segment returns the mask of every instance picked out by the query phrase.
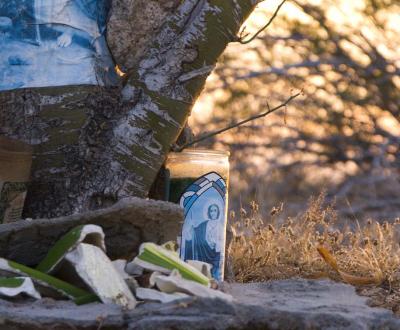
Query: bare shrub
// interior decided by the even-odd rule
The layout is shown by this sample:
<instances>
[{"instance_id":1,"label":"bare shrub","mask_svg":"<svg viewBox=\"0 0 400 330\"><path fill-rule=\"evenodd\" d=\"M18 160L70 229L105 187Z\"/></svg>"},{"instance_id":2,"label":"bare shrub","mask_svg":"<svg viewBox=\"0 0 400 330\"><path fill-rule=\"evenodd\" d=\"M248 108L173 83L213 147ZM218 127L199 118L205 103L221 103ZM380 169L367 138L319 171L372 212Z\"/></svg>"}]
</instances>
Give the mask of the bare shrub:
<instances>
[{"instance_id":1,"label":"bare shrub","mask_svg":"<svg viewBox=\"0 0 400 330\"><path fill-rule=\"evenodd\" d=\"M359 287L360 292L373 298L372 303L391 308L397 312L400 301L400 278L399 274L400 258L400 247L399 243L400 223L399 219L392 223L368 220L362 227L357 221L350 223L343 223L338 218L333 206L325 204L325 194L321 195L310 200L308 209L296 218L289 218L283 221L277 216L282 207L272 210L270 219L263 219L259 216L257 204L253 203L250 212L241 212L240 219L232 219L231 229L233 233L233 237L229 250L235 280L241 282L261 281L294 277L319 278L329 277L335 280L351 282ZM342 276L325 262L316 249L322 246L329 251L337 264L339 271L350 277ZM368 279L373 279L374 286L362 287L361 284L368 283Z\"/></svg>"}]
</instances>

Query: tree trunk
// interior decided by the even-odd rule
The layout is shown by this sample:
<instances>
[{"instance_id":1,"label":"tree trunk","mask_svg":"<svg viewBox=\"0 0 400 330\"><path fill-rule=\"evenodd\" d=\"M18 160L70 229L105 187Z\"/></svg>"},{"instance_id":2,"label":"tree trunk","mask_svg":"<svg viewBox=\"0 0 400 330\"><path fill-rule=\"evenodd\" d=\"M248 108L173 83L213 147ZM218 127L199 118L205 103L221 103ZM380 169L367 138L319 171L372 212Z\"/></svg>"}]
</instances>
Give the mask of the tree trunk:
<instances>
[{"instance_id":1,"label":"tree trunk","mask_svg":"<svg viewBox=\"0 0 400 330\"><path fill-rule=\"evenodd\" d=\"M108 25L108 42L116 62L126 73L120 87L72 86L12 90L0 93L0 134L23 140L35 146L31 184L24 213L25 217L53 217L71 214L106 206L128 196L145 197L168 153L184 127L193 105L204 85L206 79L229 42L233 41L241 25L254 8L258 0L183 0L143 1L114 0L112 12Z\"/></svg>"}]
</instances>

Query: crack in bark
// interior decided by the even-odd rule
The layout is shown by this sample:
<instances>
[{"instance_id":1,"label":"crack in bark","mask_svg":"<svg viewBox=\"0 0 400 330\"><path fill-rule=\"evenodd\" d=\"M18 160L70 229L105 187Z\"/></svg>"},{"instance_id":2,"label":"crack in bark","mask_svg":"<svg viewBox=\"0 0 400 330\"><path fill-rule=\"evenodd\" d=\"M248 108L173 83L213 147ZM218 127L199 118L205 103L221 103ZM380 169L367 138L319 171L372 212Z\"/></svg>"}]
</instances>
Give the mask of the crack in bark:
<instances>
[{"instance_id":1,"label":"crack in bark","mask_svg":"<svg viewBox=\"0 0 400 330\"><path fill-rule=\"evenodd\" d=\"M205 66L202 68L183 74L178 78L178 82L183 83L201 76L207 75L211 73L215 66L213 65L211 66Z\"/></svg>"},{"instance_id":2,"label":"crack in bark","mask_svg":"<svg viewBox=\"0 0 400 330\"><path fill-rule=\"evenodd\" d=\"M206 4L206 0L197 0L199 1L195 1L195 4L191 11L189 12L187 20L184 22L183 26L182 31L185 31L187 27L190 27L199 16L204 8L204 7Z\"/></svg>"}]
</instances>

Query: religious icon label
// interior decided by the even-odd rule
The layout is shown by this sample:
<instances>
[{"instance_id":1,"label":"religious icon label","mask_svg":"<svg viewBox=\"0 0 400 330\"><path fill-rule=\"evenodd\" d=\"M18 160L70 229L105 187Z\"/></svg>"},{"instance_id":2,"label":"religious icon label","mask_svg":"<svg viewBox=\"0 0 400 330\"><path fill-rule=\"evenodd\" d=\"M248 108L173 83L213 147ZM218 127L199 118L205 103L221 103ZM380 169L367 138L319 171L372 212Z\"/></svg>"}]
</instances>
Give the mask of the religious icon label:
<instances>
[{"instance_id":1,"label":"religious icon label","mask_svg":"<svg viewBox=\"0 0 400 330\"><path fill-rule=\"evenodd\" d=\"M181 259L185 260L197 260L206 262L212 265L211 271L213 278L219 281L223 280L225 252L226 228L226 206L227 186L225 181L217 172L211 172L197 179L192 180L181 195L179 203L184 210L184 214L185 218L181 236L180 255ZM176 179L171 181L171 190L174 191L173 187L175 183L178 187L179 184ZM187 184L189 180L180 178L186 182Z\"/></svg>"},{"instance_id":2,"label":"religious icon label","mask_svg":"<svg viewBox=\"0 0 400 330\"><path fill-rule=\"evenodd\" d=\"M23 183L3 182L0 181L0 223L5 223L14 222L20 220L21 218L27 191L27 183Z\"/></svg>"},{"instance_id":3,"label":"religious icon label","mask_svg":"<svg viewBox=\"0 0 400 330\"><path fill-rule=\"evenodd\" d=\"M31 146L25 143L4 137L5 136L0 136L0 224L3 223L13 222L21 219L22 214L29 181L32 159L32 154L33 150Z\"/></svg>"}]
</instances>

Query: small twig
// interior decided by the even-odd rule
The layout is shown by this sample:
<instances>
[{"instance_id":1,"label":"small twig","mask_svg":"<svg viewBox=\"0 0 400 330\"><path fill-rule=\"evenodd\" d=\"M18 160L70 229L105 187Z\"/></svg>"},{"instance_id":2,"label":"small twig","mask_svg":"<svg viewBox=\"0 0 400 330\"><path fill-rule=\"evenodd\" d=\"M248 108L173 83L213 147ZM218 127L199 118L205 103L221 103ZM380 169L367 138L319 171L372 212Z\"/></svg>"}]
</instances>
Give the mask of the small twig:
<instances>
[{"instance_id":1,"label":"small twig","mask_svg":"<svg viewBox=\"0 0 400 330\"><path fill-rule=\"evenodd\" d=\"M281 8L287 0L283 0L279 5L275 11L273 15L270 19L265 26L264 26L259 30L257 32L254 36L246 40L242 40L245 38L249 35L248 33L244 34L246 27L244 27L240 33L239 37L237 39L238 42L242 44L247 44L251 42L259 36L264 30L268 28L278 14Z\"/></svg>"},{"instance_id":2,"label":"small twig","mask_svg":"<svg viewBox=\"0 0 400 330\"><path fill-rule=\"evenodd\" d=\"M248 118L239 122L230 125L226 127L204 135L193 141L185 144L179 147L176 147L174 151L180 152L186 148L198 143L227 131L240 126L249 122L266 116L282 108L286 108L289 103L294 99L301 95L303 92L301 91L289 97L286 101L279 105L271 109L267 101L267 106L268 110L265 112Z\"/></svg>"}]
</instances>

